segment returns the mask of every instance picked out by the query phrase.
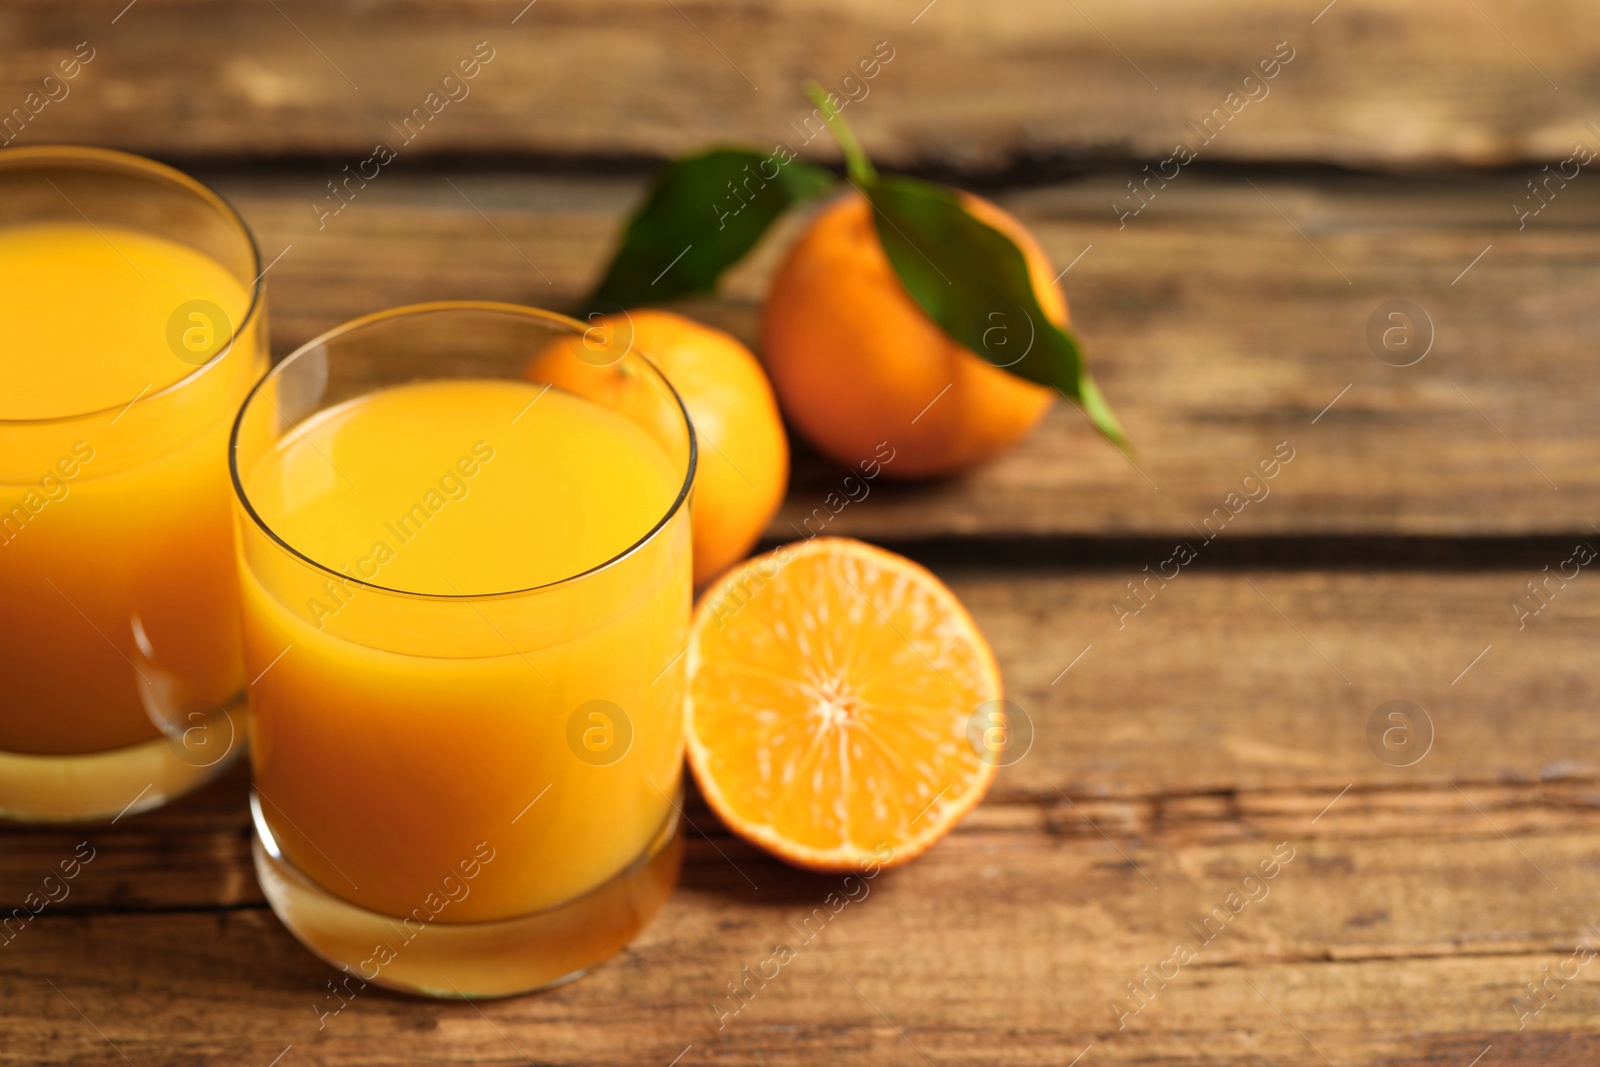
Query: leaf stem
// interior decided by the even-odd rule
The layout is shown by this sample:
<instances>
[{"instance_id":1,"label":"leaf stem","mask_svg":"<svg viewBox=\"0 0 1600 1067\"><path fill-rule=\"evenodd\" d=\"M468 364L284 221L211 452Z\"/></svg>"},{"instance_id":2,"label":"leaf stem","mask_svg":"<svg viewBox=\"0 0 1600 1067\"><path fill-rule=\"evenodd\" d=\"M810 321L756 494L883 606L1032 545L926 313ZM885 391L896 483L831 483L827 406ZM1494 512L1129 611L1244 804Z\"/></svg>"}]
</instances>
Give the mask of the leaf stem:
<instances>
[{"instance_id":1,"label":"leaf stem","mask_svg":"<svg viewBox=\"0 0 1600 1067\"><path fill-rule=\"evenodd\" d=\"M805 92L822 114L845 159L848 177L858 186L866 187L876 183L879 176L849 127L842 118L839 108L833 104L828 93L813 79L805 84Z\"/></svg>"}]
</instances>

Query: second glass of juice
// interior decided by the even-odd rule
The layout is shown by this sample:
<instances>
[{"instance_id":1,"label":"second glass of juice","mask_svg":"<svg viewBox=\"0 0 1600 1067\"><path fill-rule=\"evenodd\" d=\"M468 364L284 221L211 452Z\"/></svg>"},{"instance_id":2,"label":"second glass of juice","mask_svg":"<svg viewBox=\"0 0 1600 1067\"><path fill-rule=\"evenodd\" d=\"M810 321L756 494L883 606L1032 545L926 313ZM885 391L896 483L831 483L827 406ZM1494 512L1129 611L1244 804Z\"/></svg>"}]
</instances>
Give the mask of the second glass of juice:
<instances>
[{"instance_id":1,"label":"second glass of juice","mask_svg":"<svg viewBox=\"0 0 1600 1067\"><path fill-rule=\"evenodd\" d=\"M200 182L151 160L90 147L37 147L0 151L0 816L31 821L108 820L161 803L216 775L244 745L243 674L226 445L238 404L266 368L268 356L259 255L249 230L230 206Z\"/></svg>"},{"instance_id":2,"label":"second glass of juice","mask_svg":"<svg viewBox=\"0 0 1600 1067\"><path fill-rule=\"evenodd\" d=\"M440 303L397 309L354 321L304 346L266 376L241 409L232 444L246 667L250 682L257 872L276 914L305 945L346 972L330 1013L366 982L446 997L507 995L568 980L621 948L661 906L682 856L678 817L691 564L687 499L695 467L694 432L670 383L624 340L551 313L499 303Z\"/></svg>"}]
</instances>

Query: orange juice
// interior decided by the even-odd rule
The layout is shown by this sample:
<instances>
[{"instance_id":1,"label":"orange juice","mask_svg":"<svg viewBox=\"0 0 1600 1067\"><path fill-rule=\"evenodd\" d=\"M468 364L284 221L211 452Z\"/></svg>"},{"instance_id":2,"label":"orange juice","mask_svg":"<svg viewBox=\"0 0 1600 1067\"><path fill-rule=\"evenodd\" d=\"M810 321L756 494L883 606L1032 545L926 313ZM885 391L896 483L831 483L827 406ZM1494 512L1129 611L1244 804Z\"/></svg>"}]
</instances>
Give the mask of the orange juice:
<instances>
[{"instance_id":1,"label":"orange juice","mask_svg":"<svg viewBox=\"0 0 1600 1067\"><path fill-rule=\"evenodd\" d=\"M396 385L325 407L285 431L238 470L249 513L239 517L246 657L252 681L252 757L261 814L286 858L328 892L378 913L452 923L510 919L572 901L610 879L640 856L670 817L680 776L690 561L686 515L668 522L685 475L647 431L614 410L558 389L511 380L455 379ZM424 906L471 865L471 891L442 910Z\"/></svg>"},{"instance_id":2,"label":"orange juice","mask_svg":"<svg viewBox=\"0 0 1600 1067\"><path fill-rule=\"evenodd\" d=\"M237 697L243 684L236 586L231 552L226 440L236 405L266 364L247 287L218 262L184 243L110 224L58 222L0 228L0 318L5 334L0 354L0 614L7 618L0 647L0 809L29 808L6 793L31 774L55 775L53 789L92 792L99 778L61 777L61 765L24 757L81 757L178 737ZM164 791L163 754L138 774L142 785ZM45 804L45 817L65 817L84 794ZM111 814L134 796L106 799Z\"/></svg>"}]
</instances>

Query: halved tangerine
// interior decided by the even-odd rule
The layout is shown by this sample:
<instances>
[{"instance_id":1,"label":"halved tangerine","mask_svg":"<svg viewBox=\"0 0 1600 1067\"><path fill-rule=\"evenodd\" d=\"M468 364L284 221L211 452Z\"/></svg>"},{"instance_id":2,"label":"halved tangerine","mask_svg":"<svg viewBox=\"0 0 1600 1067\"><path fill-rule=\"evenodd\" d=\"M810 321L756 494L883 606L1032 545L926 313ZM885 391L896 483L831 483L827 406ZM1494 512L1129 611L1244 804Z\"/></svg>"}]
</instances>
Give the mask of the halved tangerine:
<instances>
[{"instance_id":1,"label":"halved tangerine","mask_svg":"<svg viewBox=\"0 0 1600 1067\"><path fill-rule=\"evenodd\" d=\"M706 592L696 608L688 652L687 751L692 771L709 804L733 831L791 863L811 869L841 871L903 863L926 851L983 798L998 768L969 742L969 724L982 708L991 723L1003 693L999 671L986 640L953 593L929 571L902 557L851 539L819 538L778 548L731 571Z\"/></svg>"}]
</instances>

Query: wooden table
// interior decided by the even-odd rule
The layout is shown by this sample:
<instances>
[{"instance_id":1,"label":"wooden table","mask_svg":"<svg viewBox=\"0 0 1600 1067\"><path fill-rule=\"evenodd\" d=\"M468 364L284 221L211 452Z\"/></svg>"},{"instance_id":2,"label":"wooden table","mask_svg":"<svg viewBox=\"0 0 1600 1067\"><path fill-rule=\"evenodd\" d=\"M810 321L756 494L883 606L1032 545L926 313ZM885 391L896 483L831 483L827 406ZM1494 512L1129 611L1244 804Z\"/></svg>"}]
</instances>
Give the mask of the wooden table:
<instances>
[{"instance_id":1,"label":"wooden table","mask_svg":"<svg viewBox=\"0 0 1600 1067\"><path fill-rule=\"evenodd\" d=\"M84 840L95 853L70 890L0 950L0 1064L762 1063L1593 1064L1600 1055L1600 909L1592 881L1600 871L1600 581L1586 566L1528 592L1600 535L1596 347L1600 334L1600 176L1547 185L1536 217L1526 182L1600 138L1585 98L1600 48L1591 17L1555 1L1067 4L829 0L718 5L629 0L346 4L117 0L9 6L0 102L7 109L82 40L96 51L65 97L34 116L16 142L89 141L151 153L191 167L237 201L269 257L273 346L280 354L352 315L413 300L482 296L565 308L589 285L662 155L720 140L792 141L803 75L832 84L883 40L896 54L847 113L880 163L960 178L1023 217L1057 264L1102 385L1141 450L1136 467L1096 441L1077 411L1061 406L1026 444L989 467L941 484L878 487L829 525L924 559L952 584L989 636L1036 739L961 827L927 856L878 880L733 1015L727 992L838 885L789 869L731 837L697 799L681 888L637 943L582 981L542 995L476 1005L422 1001L370 989L319 1028L329 970L297 945L266 908L251 869L242 771L161 812L86 829L0 829L0 903L12 908ZM481 40L496 56L396 161L321 229L310 206ZM1285 40L1296 56L1137 216L1117 220L1144 163L1160 160ZM798 224L789 222L694 313L752 340L762 287ZM1397 298L1420 304L1432 325L1426 358L1401 368L1368 346L1368 318ZM839 475L802 451L774 542L820 503ZM1199 530L1261 460L1289 448L1294 459L1210 541ZM1368 737L1390 701L1408 701L1420 759L1408 766ZM1196 561L1138 601L1129 591L1185 540ZM1275 878L1243 881L1276 854Z\"/></svg>"}]
</instances>

